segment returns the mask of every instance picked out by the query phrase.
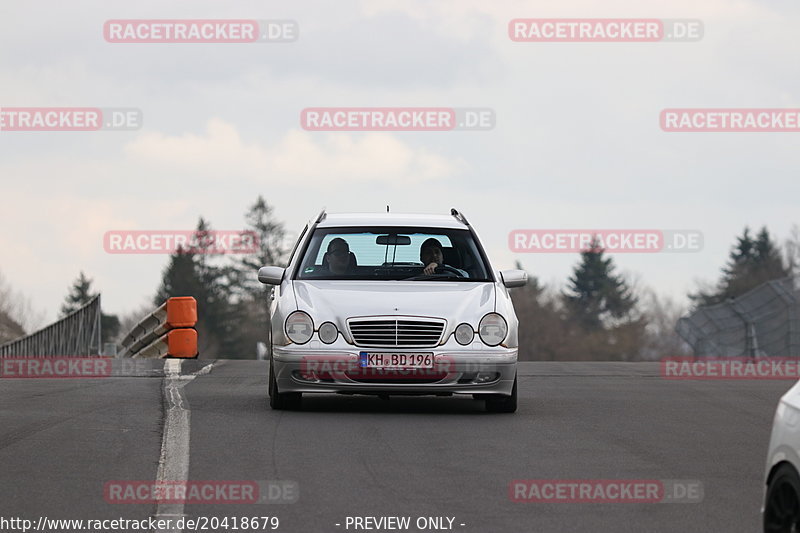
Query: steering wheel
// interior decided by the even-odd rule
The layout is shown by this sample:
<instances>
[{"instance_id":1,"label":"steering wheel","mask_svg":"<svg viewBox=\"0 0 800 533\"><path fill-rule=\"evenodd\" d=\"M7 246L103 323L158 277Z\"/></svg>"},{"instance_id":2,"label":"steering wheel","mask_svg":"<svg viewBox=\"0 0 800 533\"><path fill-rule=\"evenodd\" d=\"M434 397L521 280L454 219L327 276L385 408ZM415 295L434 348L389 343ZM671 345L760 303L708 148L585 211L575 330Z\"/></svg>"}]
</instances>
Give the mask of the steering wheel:
<instances>
[{"instance_id":1,"label":"steering wheel","mask_svg":"<svg viewBox=\"0 0 800 533\"><path fill-rule=\"evenodd\" d=\"M455 275L459 277L465 277L464 274L455 268L447 265L440 265L435 268L434 273L450 273Z\"/></svg>"}]
</instances>

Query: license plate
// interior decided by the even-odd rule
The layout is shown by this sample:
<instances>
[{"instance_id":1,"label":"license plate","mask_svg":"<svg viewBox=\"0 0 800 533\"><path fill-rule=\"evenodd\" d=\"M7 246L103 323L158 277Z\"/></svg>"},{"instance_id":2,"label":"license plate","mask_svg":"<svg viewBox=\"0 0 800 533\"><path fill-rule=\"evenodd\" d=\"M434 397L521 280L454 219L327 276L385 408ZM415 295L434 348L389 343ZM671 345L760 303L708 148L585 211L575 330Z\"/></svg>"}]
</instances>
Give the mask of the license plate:
<instances>
[{"instance_id":1,"label":"license plate","mask_svg":"<svg viewBox=\"0 0 800 533\"><path fill-rule=\"evenodd\" d=\"M379 352L360 352L359 357L359 366L365 368L386 368L409 369L432 369L434 361L433 353L401 353Z\"/></svg>"}]
</instances>

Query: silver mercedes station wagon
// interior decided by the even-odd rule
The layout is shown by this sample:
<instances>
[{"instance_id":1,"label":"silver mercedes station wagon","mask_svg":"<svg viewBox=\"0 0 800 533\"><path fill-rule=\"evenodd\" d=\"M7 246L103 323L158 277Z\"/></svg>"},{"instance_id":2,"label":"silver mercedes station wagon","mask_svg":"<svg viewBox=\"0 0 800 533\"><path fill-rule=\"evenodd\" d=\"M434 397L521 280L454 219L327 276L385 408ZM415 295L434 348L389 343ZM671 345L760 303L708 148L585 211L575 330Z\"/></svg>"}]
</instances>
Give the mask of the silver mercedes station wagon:
<instances>
[{"instance_id":1,"label":"silver mercedes station wagon","mask_svg":"<svg viewBox=\"0 0 800 533\"><path fill-rule=\"evenodd\" d=\"M264 266L258 272L259 281L274 286L271 295L271 326L268 346L270 406L275 409L299 409L303 393L373 394L382 396L471 394L491 412L515 412L517 407L518 322L507 288L524 286L528 275L522 270L494 271L476 233L464 216L453 208L450 215L394 214L330 214L323 212L304 228L291 254L288 267Z\"/></svg>"}]
</instances>

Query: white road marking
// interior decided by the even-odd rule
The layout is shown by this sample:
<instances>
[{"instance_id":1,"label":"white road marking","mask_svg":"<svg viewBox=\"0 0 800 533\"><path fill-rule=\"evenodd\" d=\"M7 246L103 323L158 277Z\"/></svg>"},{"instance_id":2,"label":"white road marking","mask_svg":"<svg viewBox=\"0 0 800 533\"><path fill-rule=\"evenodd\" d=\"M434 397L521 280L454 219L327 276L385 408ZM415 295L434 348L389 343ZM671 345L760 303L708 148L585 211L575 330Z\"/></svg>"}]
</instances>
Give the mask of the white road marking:
<instances>
[{"instance_id":1,"label":"white road marking","mask_svg":"<svg viewBox=\"0 0 800 533\"><path fill-rule=\"evenodd\" d=\"M211 370L213 363L205 366L200 370L188 376L181 376L181 359L165 359L164 364L165 377L163 393L165 404L165 416L160 457L156 483L179 483L188 481L190 450L190 409L182 388L199 375L207 374ZM158 503L155 519L170 519L175 522L184 515L184 503ZM182 529L174 528L167 530L174 533L182 533Z\"/></svg>"}]
</instances>

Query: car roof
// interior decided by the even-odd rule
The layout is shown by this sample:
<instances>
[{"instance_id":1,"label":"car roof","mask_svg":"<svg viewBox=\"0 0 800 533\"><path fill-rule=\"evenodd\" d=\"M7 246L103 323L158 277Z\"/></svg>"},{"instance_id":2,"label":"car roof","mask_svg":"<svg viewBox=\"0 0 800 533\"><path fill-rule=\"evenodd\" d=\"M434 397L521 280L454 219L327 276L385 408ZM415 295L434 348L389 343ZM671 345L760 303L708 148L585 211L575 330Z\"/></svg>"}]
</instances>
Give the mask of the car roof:
<instances>
[{"instance_id":1,"label":"car roof","mask_svg":"<svg viewBox=\"0 0 800 533\"><path fill-rule=\"evenodd\" d=\"M451 215L429 214L372 213L326 213L325 217L318 224L319 228L335 227L390 226L428 227L454 229L467 229L468 226Z\"/></svg>"}]
</instances>

